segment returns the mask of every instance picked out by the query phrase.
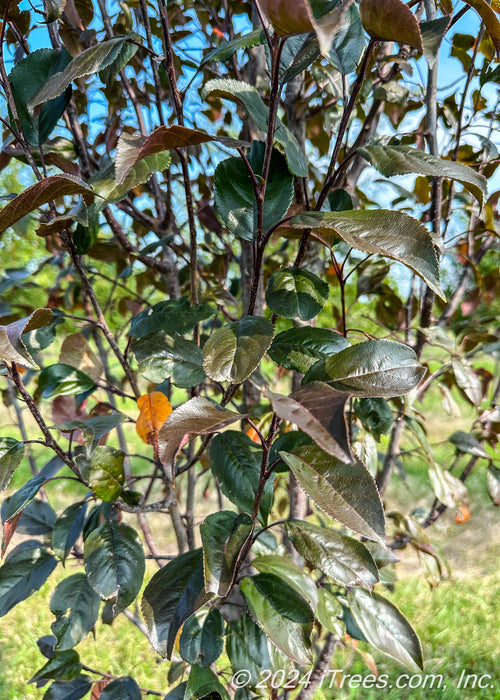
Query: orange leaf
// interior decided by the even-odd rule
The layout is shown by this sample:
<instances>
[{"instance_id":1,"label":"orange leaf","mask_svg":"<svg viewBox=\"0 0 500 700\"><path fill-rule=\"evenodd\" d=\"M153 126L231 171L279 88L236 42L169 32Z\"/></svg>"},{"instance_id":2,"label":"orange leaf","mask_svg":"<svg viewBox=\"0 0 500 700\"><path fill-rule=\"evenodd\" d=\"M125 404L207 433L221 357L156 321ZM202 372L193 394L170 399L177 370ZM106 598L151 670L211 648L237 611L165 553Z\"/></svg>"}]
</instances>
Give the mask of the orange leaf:
<instances>
[{"instance_id":1,"label":"orange leaf","mask_svg":"<svg viewBox=\"0 0 500 700\"><path fill-rule=\"evenodd\" d=\"M260 441L259 437L257 433L253 427L250 427L246 432L247 435L253 442L260 443Z\"/></svg>"},{"instance_id":2,"label":"orange leaf","mask_svg":"<svg viewBox=\"0 0 500 700\"><path fill-rule=\"evenodd\" d=\"M92 690L92 694L90 700L99 700L100 697L102 692L108 683L110 679L104 679L99 681L94 684Z\"/></svg>"},{"instance_id":3,"label":"orange leaf","mask_svg":"<svg viewBox=\"0 0 500 700\"><path fill-rule=\"evenodd\" d=\"M455 514L455 521L460 524L466 523L470 516L470 511L468 507L467 506L459 505L458 510Z\"/></svg>"},{"instance_id":4,"label":"orange leaf","mask_svg":"<svg viewBox=\"0 0 500 700\"><path fill-rule=\"evenodd\" d=\"M172 407L167 397L162 392L154 391L140 397L137 401L140 412L136 425L136 431L140 438L146 443L154 446L156 455L158 448L158 433L165 421L172 411Z\"/></svg>"}]
</instances>

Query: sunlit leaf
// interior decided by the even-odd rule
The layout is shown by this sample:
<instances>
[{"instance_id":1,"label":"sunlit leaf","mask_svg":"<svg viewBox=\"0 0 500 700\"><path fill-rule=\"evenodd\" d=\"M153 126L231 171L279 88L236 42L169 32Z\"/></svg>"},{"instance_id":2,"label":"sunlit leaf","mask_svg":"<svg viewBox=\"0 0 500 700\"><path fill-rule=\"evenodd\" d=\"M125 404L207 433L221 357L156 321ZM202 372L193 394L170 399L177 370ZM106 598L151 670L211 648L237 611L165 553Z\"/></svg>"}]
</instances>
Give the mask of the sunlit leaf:
<instances>
[{"instance_id":1,"label":"sunlit leaf","mask_svg":"<svg viewBox=\"0 0 500 700\"><path fill-rule=\"evenodd\" d=\"M444 294L440 286L439 268L430 233L420 222L402 211L376 210L360 210L336 212L309 212L294 216L290 224L295 228L305 229L309 228L321 234L334 234L356 249L369 254L377 254L391 258L407 266L422 278L440 297L444 298Z\"/></svg>"},{"instance_id":2,"label":"sunlit leaf","mask_svg":"<svg viewBox=\"0 0 500 700\"><path fill-rule=\"evenodd\" d=\"M216 381L227 381L237 383L243 382L258 366L264 354L271 344L274 333L274 326L269 320L262 317L246 316L239 321L233 322L219 329L213 333L203 347L204 359L203 366L206 373L210 378Z\"/></svg>"},{"instance_id":3,"label":"sunlit leaf","mask_svg":"<svg viewBox=\"0 0 500 700\"><path fill-rule=\"evenodd\" d=\"M359 541L341 534L330 529L320 527L304 521L290 520L285 523L285 528L287 535L296 549L307 561L340 584L347 587L360 586L370 591L379 578L377 567L368 549Z\"/></svg>"},{"instance_id":4,"label":"sunlit leaf","mask_svg":"<svg viewBox=\"0 0 500 700\"><path fill-rule=\"evenodd\" d=\"M281 452L282 458L289 466L301 486L322 510L351 529L371 540L384 544L385 528L384 512L378 491L373 479L362 463L346 464L327 454L315 446L304 446L296 449L294 454Z\"/></svg>"},{"instance_id":5,"label":"sunlit leaf","mask_svg":"<svg viewBox=\"0 0 500 700\"><path fill-rule=\"evenodd\" d=\"M409 146L371 145L358 149L358 153L366 159L386 177L414 173L436 177L447 177L458 181L472 193L482 206L488 194L487 180L482 174L465 164L440 158Z\"/></svg>"},{"instance_id":6,"label":"sunlit leaf","mask_svg":"<svg viewBox=\"0 0 500 700\"><path fill-rule=\"evenodd\" d=\"M199 130L189 128L179 125L160 126L148 136L123 132L118 142L115 169L116 184L122 184L131 168L142 159L163 151L210 142L220 143L226 146L236 148L250 146L247 142L225 137L214 136Z\"/></svg>"},{"instance_id":7,"label":"sunlit leaf","mask_svg":"<svg viewBox=\"0 0 500 700\"><path fill-rule=\"evenodd\" d=\"M421 644L415 631L407 620L395 605L376 593L371 594L357 587L348 593L348 598L350 609L366 640L378 650L398 661L411 671L417 674L423 670L423 657Z\"/></svg>"},{"instance_id":8,"label":"sunlit leaf","mask_svg":"<svg viewBox=\"0 0 500 700\"><path fill-rule=\"evenodd\" d=\"M321 382L312 382L287 397L275 394L267 390L265 394L271 401L274 411L280 418L296 425L300 429L306 433L324 450L335 457L345 462L351 462L353 458L350 449L347 433L346 421L344 411L349 394L340 392Z\"/></svg>"},{"instance_id":9,"label":"sunlit leaf","mask_svg":"<svg viewBox=\"0 0 500 700\"><path fill-rule=\"evenodd\" d=\"M403 395L418 385L427 370L420 364L414 351L407 345L390 341L375 340L361 343L347 348L332 356L313 365L306 374L303 381L304 385L312 381L323 381L339 391L348 393L360 397L391 397Z\"/></svg>"},{"instance_id":10,"label":"sunlit leaf","mask_svg":"<svg viewBox=\"0 0 500 700\"><path fill-rule=\"evenodd\" d=\"M197 397L190 400L176 408L166 420L159 432L159 442L161 457L164 464L170 464L181 445L196 436L220 431L225 427L244 417L240 414L233 412L208 399L201 397Z\"/></svg>"},{"instance_id":11,"label":"sunlit leaf","mask_svg":"<svg viewBox=\"0 0 500 700\"><path fill-rule=\"evenodd\" d=\"M231 511L219 511L208 516L200 526L200 530L203 546L205 588L207 592L211 592L221 596L226 596L232 585L239 561L241 550L253 533L254 524L250 516L245 513L238 515Z\"/></svg>"}]
</instances>

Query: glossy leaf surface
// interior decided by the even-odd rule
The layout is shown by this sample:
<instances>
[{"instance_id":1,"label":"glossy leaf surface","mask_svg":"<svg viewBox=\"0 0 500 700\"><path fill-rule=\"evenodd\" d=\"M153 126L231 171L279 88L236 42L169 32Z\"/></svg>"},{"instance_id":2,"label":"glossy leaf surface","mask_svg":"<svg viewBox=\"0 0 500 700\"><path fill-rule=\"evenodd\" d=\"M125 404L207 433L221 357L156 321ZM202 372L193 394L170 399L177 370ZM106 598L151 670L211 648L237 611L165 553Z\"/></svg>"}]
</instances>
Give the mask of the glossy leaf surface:
<instances>
[{"instance_id":1,"label":"glossy leaf surface","mask_svg":"<svg viewBox=\"0 0 500 700\"><path fill-rule=\"evenodd\" d=\"M340 584L347 587L361 586L369 591L378 580L378 569L368 549L359 541L336 532L332 529L322 528L304 521L291 520L286 522L285 528L287 535L297 550L307 561Z\"/></svg>"},{"instance_id":2,"label":"glossy leaf surface","mask_svg":"<svg viewBox=\"0 0 500 700\"><path fill-rule=\"evenodd\" d=\"M206 591L222 596L227 595L233 582L236 568L239 561L241 550L253 533L253 522L250 516L245 513L237 515L231 511L220 511L209 515L200 526L200 531L203 547L204 574Z\"/></svg>"},{"instance_id":3,"label":"glossy leaf surface","mask_svg":"<svg viewBox=\"0 0 500 700\"><path fill-rule=\"evenodd\" d=\"M370 594L360 589L354 589L348 593L349 607L366 640L381 652L395 659L411 671L417 674L423 670L423 657L421 645L417 635L410 624L397 607L377 593Z\"/></svg>"},{"instance_id":4,"label":"glossy leaf surface","mask_svg":"<svg viewBox=\"0 0 500 700\"><path fill-rule=\"evenodd\" d=\"M426 373L426 369L420 364L414 351L407 345L390 341L377 340L363 342L345 349L333 356L312 366L303 379L304 384L314 381L323 381L339 391L345 392L360 397L388 397L401 396L417 386Z\"/></svg>"},{"instance_id":5,"label":"glossy leaf surface","mask_svg":"<svg viewBox=\"0 0 500 700\"><path fill-rule=\"evenodd\" d=\"M348 464L343 463L314 446L305 446L297 449L294 454L281 452L281 456L288 465L304 490L323 511L356 532L370 539L384 544L385 523L383 510L379 494L373 479L362 463Z\"/></svg>"},{"instance_id":6,"label":"glossy leaf surface","mask_svg":"<svg viewBox=\"0 0 500 700\"><path fill-rule=\"evenodd\" d=\"M141 587L145 569L144 553L140 539L135 529L121 522L110 521L104 523L90 533L85 541L84 554L85 569L89 583L97 594L103 599L112 601L114 616L125 609L136 597Z\"/></svg>"},{"instance_id":7,"label":"glossy leaf surface","mask_svg":"<svg viewBox=\"0 0 500 700\"><path fill-rule=\"evenodd\" d=\"M269 320L261 317L247 316L238 321L230 323L214 332L205 344L203 350L204 358L203 367L208 377L216 381L227 381L237 383L243 382L256 368L271 344L274 333L273 325Z\"/></svg>"},{"instance_id":8,"label":"glossy leaf surface","mask_svg":"<svg viewBox=\"0 0 500 700\"><path fill-rule=\"evenodd\" d=\"M178 631L182 625L207 599L204 589L202 549L196 549L179 555L156 573L151 579L145 589L141 604L143 615L147 625L150 642L157 652L163 656L170 658Z\"/></svg>"}]
</instances>

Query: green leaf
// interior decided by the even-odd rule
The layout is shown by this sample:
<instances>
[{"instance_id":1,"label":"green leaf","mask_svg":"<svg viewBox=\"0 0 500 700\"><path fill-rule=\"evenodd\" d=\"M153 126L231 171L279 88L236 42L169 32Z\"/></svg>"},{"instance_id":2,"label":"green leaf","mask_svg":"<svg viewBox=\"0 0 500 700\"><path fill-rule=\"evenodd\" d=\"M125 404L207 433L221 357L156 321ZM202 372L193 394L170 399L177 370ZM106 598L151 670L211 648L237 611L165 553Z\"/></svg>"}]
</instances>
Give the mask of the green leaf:
<instances>
[{"instance_id":1,"label":"green leaf","mask_svg":"<svg viewBox=\"0 0 500 700\"><path fill-rule=\"evenodd\" d=\"M203 366L207 376L216 381L227 381L235 383L241 383L258 367L262 358L272 342L274 331L274 327L270 320L262 317L247 316L238 321L232 322L215 331L206 342L203 349L204 359Z\"/></svg>"},{"instance_id":2,"label":"green leaf","mask_svg":"<svg viewBox=\"0 0 500 700\"><path fill-rule=\"evenodd\" d=\"M52 75L38 91L30 97L27 103L30 110L34 110L37 105L45 103L61 94L76 79L90 75L106 68L117 56L113 49L119 49L126 40L126 37L117 37L97 44L79 53L62 71Z\"/></svg>"},{"instance_id":3,"label":"green leaf","mask_svg":"<svg viewBox=\"0 0 500 700\"><path fill-rule=\"evenodd\" d=\"M285 530L294 547L305 560L341 585L348 587L359 586L370 590L379 579L377 567L368 549L359 541L340 534L330 529L323 528L304 521L290 520L285 523Z\"/></svg>"},{"instance_id":4,"label":"green leaf","mask_svg":"<svg viewBox=\"0 0 500 700\"><path fill-rule=\"evenodd\" d=\"M313 33L308 33L289 37L286 42L282 54L281 64L280 66L282 73L281 79L284 84L292 80L319 58L320 54L319 44L317 39Z\"/></svg>"},{"instance_id":5,"label":"green leaf","mask_svg":"<svg viewBox=\"0 0 500 700\"><path fill-rule=\"evenodd\" d=\"M327 59L345 76L355 70L365 47L365 42L363 29L358 8L353 3L347 10L341 19L340 24L334 34L330 50L326 55Z\"/></svg>"},{"instance_id":6,"label":"green leaf","mask_svg":"<svg viewBox=\"0 0 500 700\"><path fill-rule=\"evenodd\" d=\"M262 452L262 448L251 440L246 434L236 431L230 430L213 437L210 447L210 469L218 481L222 492L233 503L242 510L247 512L252 513L260 479ZM273 493L271 477L266 484L260 506L260 516L265 523L272 504Z\"/></svg>"},{"instance_id":7,"label":"green leaf","mask_svg":"<svg viewBox=\"0 0 500 700\"><path fill-rule=\"evenodd\" d=\"M258 128L265 132L268 130L269 110L263 101L255 87L245 82L229 79L215 79L209 81L203 88L203 98L210 94L233 101L244 107ZM281 120L277 119L274 138L283 148L290 172L299 177L307 177L308 170L304 154L294 135L284 126Z\"/></svg>"},{"instance_id":8,"label":"green leaf","mask_svg":"<svg viewBox=\"0 0 500 700\"><path fill-rule=\"evenodd\" d=\"M325 453L316 446L299 447L294 454L281 452L281 456L293 472L300 485L322 510L352 530L371 540L384 544L385 526L383 507L374 480L361 462L348 465Z\"/></svg>"},{"instance_id":9,"label":"green leaf","mask_svg":"<svg viewBox=\"0 0 500 700\"><path fill-rule=\"evenodd\" d=\"M483 175L465 164L440 158L409 146L373 145L357 149L358 153L367 160L386 177L414 173L435 177L444 177L459 181L477 199L481 206L488 195L487 180Z\"/></svg>"},{"instance_id":10,"label":"green leaf","mask_svg":"<svg viewBox=\"0 0 500 700\"><path fill-rule=\"evenodd\" d=\"M54 652L54 654L40 670L32 676L28 683L37 683L44 680L48 680L52 679L62 681L73 681L79 676L82 668L78 653L72 650Z\"/></svg>"},{"instance_id":11,"label":"green leaf","mask_svg":"<svg viewBox=\"0 0 500 700\"><path fill-rule=\"evenodd\" d=\"M426 368L419 364L416 354L409 346L391 341L376 340L363 342L345 349L335 355L312 366L303 379L303 385L313 381L323 381L338 390L360 397L391 397L400 396L410 391L419 384L426 372Z\"/></svg>"},{"instance_id":12,"label":"green leaf","mask_svg":"<svg viewBox=\"0 0 500 700\"><path fill-rule=\"evenodd\" d=\"M184 681L178 685L165 696L164 700L185 700L185 693L187 686L187 681Z\"/></svg>"},{"instance_id":13,"label":"green leaf","mask_svg":"<svg viewBox=\"0 0 500 700\"><path fill-rule=\"evenodd\" d=\"M274 465L274 473L285 473L290 471L288 465L285 463L280 455L280 452L289 452L294 453L297 448L307 445L313 445L314 441L310 436L299 430L289 430L275 439L271 446L269 457L269 463Z\"/></svg>"},{"instance_id":14,"label":"green leaf","mask_svg":"<svg viewBox=\"0 0 500 700\"><path fill-rule=\"evenodd\" d=\"M260 555L252 559L252 566L262 573L273 574L284 581L306 599L314 611L318 601L318 590L315 583L312 578L305 573L302 569L289 558L281 555L271 554L266 555Z\"/></svg>"},{"instance_id":15,"label":"green leaf","mask_svg":"<svg viewBox=\"0 0 500 700\"><path fill-rule=\"evenodd\" d=\"M82 675L69 682L63 682L55 681L49 688L43 697L43 700L79 700L88 693L92 686L89 676Z\"/></svg>"},{"instance_id":16,"label":"green leaf","mask_svg":"<svg viewBox=\"0 0 500 700\"><path fill-rule=\"evenodd\" d=\"M345 462L353 462L348 438L346 421L344 411L349 395L338 391L321 382L312 382L287 397L272 393L267 388L264 395L270 399L275 414L280 418L296 425L301 430L307 434L324 450L335 457Z\"/></svg>"},{"instance_id":17,"label":"green leaf","mask_svg":"<svg viewBox=\"0 0 500 700\"><path fill-rule=\"evenodd\" d=\"M229 695L220 681L218 677L211 669L202 667L196 664L192 666L185 691L184 700L197 700L203 698L209 698L212 700L230 700Z\"/></svg>"},{"instance_id":18,"label":"green leaf","mask_svg":"<svg viewBox=\"0 0 500 700\"><path fill-rule=\"evenodd\" d=\"M444 299L444 294L440 286L439 268L430 233L424 225L404 212L379 209L379 210L328 212L311 212L295 215L290 224L295 228L305 229L309 228L324 234L333 234L339 237L352 247L365 253L382 255L395 260L407 266L423 279L434 292Z\"/></svg>"},{"instance_id":19,"label":"green leaf","mask_svg":"<svg viewBox=\"0 0 500 700\"><path fill-rule=\"evenodd\" d=\"M440 502L451 508L464 504L468 504L468 494L467 489L461 480L454 476L449 471L442 468L439 464L435 462L429 464L429 481L436 497Z\"/></svg>"},{"instance_id":20,"label":"green leaf","mask_svg":"<svg viewBox=\"0 0 500 700\"><path fill-rule=\"evenodd\" d=\"M30 479L17 491L10 497L5 516L5 522L12 519L21 512L32 500L36 495L46 480L43 474Z\"/></svg>"},{"instance_id":21,"label":"green leaf","mask_svg":"<svg viewBox=\"0 0 500 700\"><path fill-rule=\"evenodd\" d=\"M259 574L251 578L246 576L240 584L240 588L252 616L273 643L290 658L297 663L305 665L311 662L311 634L314 615L307 601L293 588L278 577L272 574Z\"/></svg>"},{"instance_id":22,"label":"green leaf","mask_svg":"<svg viewBox=\"0 0 500 700\"><path fill-rule=\"evenodd\" d=\"M83 372L69 365L58 363L47 367L42 370L38 378L38 387L43 398L50 398L55 395L60 396L79 394L89 392L94 390L96 386L92 378Z\"/></svg>"},{"instance_id":23,"label":"green leaf","mask_svg":"<svg viewBox=\"0 0 500 700\"><path fill-rule=\"evenodd\" d=\"M14 472L19 465L24 455L24 443L9 437L0 437L0 492L4 490L7 487Z\"/></svg>"},{"instance_id":24,"label":"green leaf","mask_svg":"<svg viewBox=\"0 0 500 700\"><path fill-rule=\"evenodd\" d=\"M339 635L342 625L341 620L343 612L342 607L338 601L337 596L333 595L328 589L321 587L318 593L318 604L315 611L316 617L322 626L329 631L343 637L343 632Z\"/></svg>"},{"instance_id":25,"label":"green leaf","mask_svg":"<svg viewBox=\"0 0 500 700\"><path fill-rule=\"evenodd\" d=\"M179 299L172 299L162 302L142 311L131 320L130 335L136 338L141 338L151 333L159 331L169 335L177 334L182 335L192 330L196 324L211 317L218 312L207 304L199 305L191 305L186 296Z\"/></svg>"},{"instance_id":26,"label":"green leaf","mask_svg":"<svg viewBox=\"0 0 500 700\"><path fill-rule=\"evenodd\" d=\"M13 550L7 557L4 564L0 568L0 617L5 615L16 605L40 589L58 563L49 551L41 547L40 542L33 540L24 542Z\"/></svg>"},{"instance_id":27,"label":"green leaf","mask_svg":"<svg viewBox=\"0 0 500 700\"><path fill-rule=\"evenodd\" d=\"M107 446L98 446L91 455L90 459L86 459L83 455L77 457L76 461L83 479L87 482L98 498L108 502L112 502L121 494L125 480L123 465L124 461L124 453L114 448Z\"/></svg>"},{"instance_id":28,"label":"green leaf","mask_svg":"<svg viewBox=\"0 0 500 700\"><path fill-rule=\"evenodd\" d=\"M224 620L218 609L212 608L208 610L203 610L194 614L184 623L179 642L179 652L181 657L191 665L197 664L203 667L208 667L216 661L222 653L224 644Z\"/></svg>"},{"instance_id":29,"label":"green leaf","mask_svg":"<svg viewBox=\"0 0 500 700\"><path fill-rule=\"evenodd\" d=\"M225 41L219 46L208 53L201 61L200 67L211 61L224 62L228 60L239 50L249 48L260 45L265 42L265 35L262 30L257 29L229 41Z\"/></svg>"},{"instance_id":30,"label":"green leaf","mask_svg":"<svg viewBox=\"0 0 500 700\"><path fill-rule=\"evenodd\" d=\"M50 602L50 609L57 619L52 623L51 628L58 641L56 647L58 651L71 649L84 639L93 628L99 617L100 598L90 586L84 573L76 573L64 579L58 585L52 594Z\"/></svg>"},{"instance_id":31,"label":"green leaf","mask_svg":"<svg viewBox=\"0 0 500 700\"><path fill-rule=\"evenodd\" d=\"M51 23L57 20L62 14L64 10L66 4L66 0L44 0L44 13L47 24Z\"/></svg>"},{"instance_id":32,"label":"green leaf","mask_svg":"<svg viewBox=\"0 0 500 700\"><path fill-rule=\"evenodd\" d=\"M266 291L266 302L272 311L286 318L299 318L304 322L317 316L324 306L328 298L329 292L328 283L309 271L299 268L284 268L273 273L270 277Z\"/></svg>"},{"instance_id":33,"label":"green leaf","mask_svg":"<svg viewBox=\"0 0 500 700\"><path fill-rule=\"evenodd\" d=\"M217 167L214 174L215 202L218 213L228 229L244 240L255 240L257 229L257 205L251 176L245 163L239 156L222 160ZM288 171L285 159L277 150L273 149L266 187L263 217L263 230L267 231L285 216L293 199L293 177ZM265 143L258 141L254 141L247 159L258 180L262 176L265 148Z\"/></svg>"},{"instance_id":34,"label":"green leaf","mask_svg":"<svg viewBox=\"0 0 500 700\"><path fill-rule=\"evenodd\" d=\"M205 590L223 597L227 595L232 586L237 566L239 562L241 550L253 533L254 525L252 519L246 512L238 515L231 511L220 511L208 515L200 527L200 531L203 547L203 554L205 585Z\"/></svg>"},{"instance_id":35,"label":"green leaf","mask_svg":"<svg viewBox=\"0 0 500 700\"><path fill-rule=\"evenodd\" d=\"M64 563L72 548L80 536L85 518L87 506L86 501L79 501L68 506L57 519L51 537L51 543L53 551Z\"/></svg>"},{"instance_id":36,"label":"green leaf","mask_svg":"<svg viewBox=\"0 0 500 700\"><path fill-rule=\"evenodd\" d=\"M376 440L379 441L382 434L388 434L392 427L394 420L392 411L387 401L383 398L371 398L367 397L354 400L354 412L366 428L368 428Z\"/></svg>"},{"instance_id":37,"label":"green leaf","mask_svg":"<svg viewBox=\"0 0 500 700\"><path fill-rule=\"evenodd\" d=\"M86 451L86 455L89 459L98 446L98 443L101 438L120 424L127 418L125 414L117 413L109 415L92 417L84 421L76 420L70 421L57 425L58 429L63 431L70 430L81 430L83 433Z\"/></svg>"},{"instance_id":38,"label":"green leaf","mask_svg":"<svg viewBox=\"0 0 500 700\"><path fill-rule=\"evenodd\" d=\"M377 593L370 594L360 589L354 589L348 593L348 600L350 609L366 640L382 653L398 661L411 671L417 673L423 671L423 657L421 644L416 633L402 613L397 607Z\"/></svg>"},{"instance_id":39,"label":"green leaf","mask_svg":"<svg viewBox=\"0 0 500 700\"><path fill-rule=\"evenodd\" d=\"M242 415L231 411L208 399L201 397L196 397L179 406L170 414L158 433L158 438L162 463L169 465L172 461L181 445L198 435L210 434L221 430L232 423L242 419Z\"/></svg>"},{"instance_id":40,"label":"green leaf","mask_svg":"<svg viewBox=\"0 0 500 700\"><path fill-rule=\"evenodd\" d=\"M170 658L178 631L185 621L199 608L206 602L207 598L204 589L202 550L196 549L179 555L165 566L154 574L145 589L141 605L143 615L147 626L149 640L156 651L164 657Z\"/></svg>"},{"instance_id":41,"label":"green leaf","mask_svg":"<svg viewBox=\"0 0 500 700\"><path fill-rule=\"evenodd\" d=\"M131 677L127 676L116 679L107 684L100 694L100 700L141 700L142 696L141 690L135 680Z\"/></svg>"},{"instance_id":42,"label":"green leaf","mask_svg":"<svg viewBox=\"0 0 500 700\"><path fill-rule=\"evenodd\" d=\"M80 194L95 195L94 191L84 182L74 177L67 175L49 175L26 189L11 200L0 212L0 235L11 226L28 214L43 205L58 197Z\"/></svg>"},{"instance_id":43,"label":"green leaf","mask_svg":"<svg viewBox=\"0 0 500 700\"><path fill-rule=\"evenodd\" d=\"M71 55L64 47L60 50L43 48L34 51L15 64L9 76L9 81L19 120L22 127L24 136L30 145L37 146L44 143L59 121L71 98L71 88L69 87L58 97L45 103L35 117L28 109L28 102L35 92L43 86L51 76L65 69L71 60Z\"/></svg>"},{"instance_id":44,"label":"green leaf","mask_svg":"<svg viewBox=\"0 0 500 700\"><path fill-rule=\"evenodd\" d=\"M438 57L439 49L445 34L450 24L450 16L444 16L433 20L420 22L420 26L423 42L423 52L431 69L434 66Z\"/></svg>"},{"instance_id":45,"label":"green leaf","mask_svg":"<svg viewBox=\"0 0 500 700\"><path fill-rule=\"evenodd\" d=\"M113 50L113 60L104 68L100 71L99 76L101 82L107 85L111 84L117 77L117 74L129 63L136 53L139 47L135 44L129 41L127 41L118 46L118 51ZM134 32L130 32L127 36L127 38L141 42L141 36Z\"/></svg>"},{"instance_id":46,"label":"green leaf","mask_svg":"<svg viewBox=\"0 0 500 700\"><path fill-rule=\"evenodd\" d=\"M135 529L122 522L110 521L104 523L90 533L84 543L84 564L89 583L98 595L105 600L111 600L113 604L113 612L115 616L133 602L141 587L145 569L144 553L140 539Z\"/></svg>"},{"instance_id":47,"label":"green leaf","mask_svg":"<svg viewBox=\"0 0 500 700\"><path fill-rule=\"evenodd\" d=\"M461 430L457 430L447 439L456 447L459 452L470 454L478 457L482 457L489 460L490 456L484 449L475 437L471 434Z\"/></svg>"},{"instance_id":48,"label":"green leaf","mask_svg":"<svg viewBox=\"0 0 500 700\"><path fill-rule=\"evenodd\" d=\"M171 337L160 332L156 332L143 337L133 342L131 348L139 365L139 371L148 381L160 383L169 377L178 388L190 388L199 384L205 379L205 373L202 366L203 360L203 353L196 343L185 339L178 335Z\"/></svg>"},{"instance_id":49,"label":"green leaf","mask_svg":"<svg viewBox=\"0 0 500 700\"><path fill-rule=\"evenodd\" d=\"M94 204L92 212L96 226L98 223L97 214L109 203L116 203L122 199L134 188L148 181L153 173L157 172L161 172L169 168L171 161L170 153L160 153L145 158L129 169L127 174L122 183L116 184L115 166L113 162L109 161L89 179L89 182L102 199Z\"/></svg>"},{"instance_id":50,"label":"green leaf","mask_svg":"<svg viewBox=\"0 0 500 700\"><path fill-rule=\"evenodd\" d=\"M34 536L46 535L52 532L57 517L55 512L50 504L39 499L34 499L24 508L17 524L16 532L20 534L26 534ZM2 517L5 505L6 512L10 498L2 504Z\"/></svg>"},{"instance_id":51,"label":"green leaf","mask_svg":"<svg viewBox=\"0 0 500 700\"><path fill-rule=\"evenodd\" d=\"M298 372L305 373L317 361L333 355L349 346L349 342L341 335L328 329L308 327L298 327L283 331L276 335L269 349L268 354L273 360L288 369L292 369Z\"/></svg>"},{"instance_id":52,"label":"green leaf","mask_svg":"<svg viewBox=\"0 0 500 700\"><path fill-rule=\"evenodd\" d=\"M148 136L123 132L118 141L116 160L116 170L115 181L117 186L124 183L131 169L143 160L165 151L210 142L220 143L227 147L239 148L249 146L247 142L225 137L214 136L196 129L192 129L179 125L161 126L155 130Z\"/></svg>"},{"instance_id":53,"label":"green leaf","mask_svg":"<svg viewBox=\"0 0 500 700\"><path fill-rule=\"evenodd\" d=\"M226 651L234 672L243 671L248 671L249 685L254 686L262 679L261 670L271 668L271 661L268 649L266 636L259 626L254 622L248 613L244 611L240 619L228 622L226 637Z\"/></svg>"}]
</instances>

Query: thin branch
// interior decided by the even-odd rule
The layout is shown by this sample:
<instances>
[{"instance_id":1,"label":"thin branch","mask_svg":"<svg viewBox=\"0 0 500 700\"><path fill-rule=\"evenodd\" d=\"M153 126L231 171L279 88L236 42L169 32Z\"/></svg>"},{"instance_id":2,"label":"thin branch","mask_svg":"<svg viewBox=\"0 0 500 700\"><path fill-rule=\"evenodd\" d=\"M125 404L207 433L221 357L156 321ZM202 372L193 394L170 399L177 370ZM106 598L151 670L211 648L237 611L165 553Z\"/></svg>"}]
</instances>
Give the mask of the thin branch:
<instances>
[{"instance_id":1,"label":"thin branch","mask_svg":"<svg viewBox=\"0 0 500 700\"><path fill-rule=\"evenodd\" d=\"M51 448L56 454L75 474L82 483L81 477L77 468L73 461L60 447L53 437L34 400L27 390L18 371L16 364L12 363L10 367L10 374L22 397L44 436L47 446Z\"/></svg>"}]
</instances>

